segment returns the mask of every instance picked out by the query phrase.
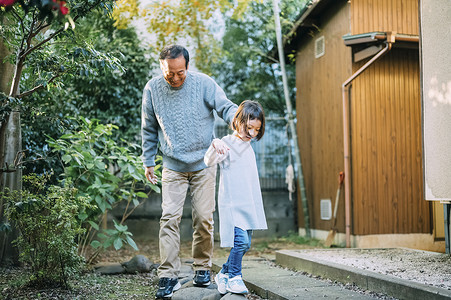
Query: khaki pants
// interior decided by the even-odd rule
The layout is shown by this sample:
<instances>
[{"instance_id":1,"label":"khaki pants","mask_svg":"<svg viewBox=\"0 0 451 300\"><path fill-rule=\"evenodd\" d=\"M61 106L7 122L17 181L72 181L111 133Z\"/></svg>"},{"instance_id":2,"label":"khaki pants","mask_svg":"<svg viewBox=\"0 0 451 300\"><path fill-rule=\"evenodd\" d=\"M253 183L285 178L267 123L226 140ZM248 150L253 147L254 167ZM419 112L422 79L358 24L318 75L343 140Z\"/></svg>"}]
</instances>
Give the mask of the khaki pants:
<instances>
[{"instance_id":1,"label":"khaki pants","mask_svg":"<svg viewBox=\"0 0 451 300\"><path fill-rule=\"evenodd\" d=\"M179 227L182 216L183 208L187 192L189 188L192 199L193 240L192 245L193 266L194 270L209 270L212 264L211 260L213 252L213 213L215 209L215 197L216 167L211 167L195 172L177 172L164 168L162 175L162 216L160 220L159 242L160 256L161 263L158 269L158 274L159 278L165 277L174 278L178 277L181 265L179 254L180 248L180 229Z\"/></svg>"}]
</instances>

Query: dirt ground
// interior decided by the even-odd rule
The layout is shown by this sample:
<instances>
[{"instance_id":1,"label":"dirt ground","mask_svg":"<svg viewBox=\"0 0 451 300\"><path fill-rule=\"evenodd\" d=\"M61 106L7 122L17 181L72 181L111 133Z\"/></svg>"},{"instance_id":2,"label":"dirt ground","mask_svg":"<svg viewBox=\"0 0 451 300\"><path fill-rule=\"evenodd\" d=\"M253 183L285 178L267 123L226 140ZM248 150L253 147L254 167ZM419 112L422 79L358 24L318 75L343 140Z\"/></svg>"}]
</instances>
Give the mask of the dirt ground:
<instances>
[{"instance_id":1,"label":"dirt ground","mask_svg":"<svg viewBox=\"0 0 451 300\"><path fill-rule=\"evenodd\" d=\"M139 254L146 256L150 260L155 263L159 263L159 257L158 240L136 240L136 244L138 245L139 251L135 251L130 247L126 247L117 251L111 250L103 253L97 257L96 262L124 262L129 260ZM315 249L322 248L320 245L298 244L282 238L254 238L252 241L252 246L246 255L251 256L261 256L274 255L276 250L287 249ZM181 242L180 257L183 258L191 258L191 241ZM228 257L229 249L219 247L219 242L215 242L214 251L214 257Z\"/></svg>"}]
</instances>

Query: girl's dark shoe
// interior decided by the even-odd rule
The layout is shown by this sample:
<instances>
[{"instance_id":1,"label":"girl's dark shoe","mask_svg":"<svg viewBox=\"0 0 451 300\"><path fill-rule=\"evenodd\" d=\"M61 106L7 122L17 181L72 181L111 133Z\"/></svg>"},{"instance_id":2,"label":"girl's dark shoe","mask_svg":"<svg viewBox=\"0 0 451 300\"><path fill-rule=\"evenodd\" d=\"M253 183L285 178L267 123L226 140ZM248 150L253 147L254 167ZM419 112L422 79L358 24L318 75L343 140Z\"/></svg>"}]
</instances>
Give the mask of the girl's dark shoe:
<instances>
[{"instance_id":1,"label":"girl's dark shoe","mask_svg":"<svg viewBox=\"0 0 451 300\"><path fill-rule=\"evenodd\" d=\"M193 282L194 286L203 287L209 286L211 282L210 280L211 274L209 270L197 270L199 271L195 271L195 274Z\"/></svg>"},{"instance_id":2,"label":"girl's dark shoe","mask_svg":"<svg viewBox=\"0 0 451 300\"><path fill-rule=\"evenodd\" d=\"M173 292L178 290L181 286L177 278L168 278L164 277L159 279L159 287L157 292L156 293L155 299L169 299L173 296Z\"/></svg>"}]
</instances>

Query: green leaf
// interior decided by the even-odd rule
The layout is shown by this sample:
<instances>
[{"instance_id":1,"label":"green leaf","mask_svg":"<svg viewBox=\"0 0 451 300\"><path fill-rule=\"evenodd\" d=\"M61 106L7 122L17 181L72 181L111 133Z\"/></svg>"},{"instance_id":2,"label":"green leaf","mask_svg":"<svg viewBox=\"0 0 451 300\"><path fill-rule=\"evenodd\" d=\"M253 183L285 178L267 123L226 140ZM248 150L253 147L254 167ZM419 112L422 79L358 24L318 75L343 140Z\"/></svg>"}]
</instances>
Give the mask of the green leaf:
<instances>
[{"instance_id":1,"label":"green leaf","mask_svg":"<svg viewBox=\"0 0 451 300\"><path fill-rule=\"evenodd\" d=\"M107 229L103 231L107 232L105 233L111 236L117 235L118 234L117 230L113 229Z\"/></svg>"},{"instance_id":2,"label":"green leaf","mask_svg":"<svg viewBox=\"0 0 451 300\"><path fill-rule=\"evenodd\" d=\"M156 185L150 184L151 189L158 193L160 193L161 192L160 187Z\"/></svg>"},{"instance_id":3,"label":"green leaf","mask_svg":"<svg viewBox=\"0 0 451 300\"><path fill-rule=\"evenodd\" d=\"M73 157L76 161L78 164L78 165L82 165L81 161L78 156L79 155L74 155Z\"/></svg>"},{"instance_id":4,"label":"green leaf","mask_svg":"<svg viewBox=\"0 0 451 300\"><path fill-rule=\"evenodd\" d=\"M142 192L137 192L136 195L141 198L147 198L148 197L146 193Z\"/></svg>"},{"instance_id":5,"label":"green leaf","mask_svg":"<svg viewBox=\"0 0 451 300\"><path fill-rule=\"evenodd\" d=\"M135 168L135 171L130 173L129 174L134 178L139 181L144 180L144 179L139 176L139 175L135 173L136 170Z\"/></svg>"},{"instance_id":6,"label":"green leaf","mask_svg":"<svg viewBox=\"0 0 451 300\"><path fill-rule=\"evenodd\" d=\"M94 229L98 231L99 229L99 228L98 224L95 223L91 221L88 221L88 222Z\"/></svg>"},{"instance_id":7,"label":"green leaf","mask_svg":"<svg viewBox=\"0 0 451 300\"><path fill-rule=\"evenodd\" d=\"M74 138L74 135L72 134L65 134L61 136L60 139L69 139Z\"/></svg>"},{"instance_id":8,"label":"green leaf","mask_svg":"<svg viewBox=\"0 0 451 300\"><path fill-rule=\"evenodd\" d=\"M91 246L95 249L96 249L102 245L99 241L95 240L91 242Z\"/></svg>"},{"instance_id":9,"label":"green leaf","mask_svg":"<svg viewBox=\"0 0 451 300\"><path fill-rule=\"evenodd\" d=\"M99 233L98 236L100 238L104 240L108 239L108 236L103 233Z\"/></svg>"},{"instance_id":10,"label":"green leaf","mask_svg":"<svg viewBox=\"0 0 451 300\"><path fill-rule=\"evenodd\" d=\"M95 164L98 169L105 170L106 166L106 165L101 161L96 160L95 163Z\"/></svg>"},{"instance_id":11,"label":"green leaf","mask_svg":"<svg viewBox=\"0 0 451 300\"><path fill-rule=\"evenodd\" d=\"M114 242L114 248L117 250L121 249L123 245L122 239L119 237L115 239Z\"/></svg>"},{"instance_id":12,"label":"green leaf","mask_svg":"<svg viewBox=\"0 0 451 300\"><path fill-rule=\"evenodd\" d=\"M114 225L116 229L120 232L124 232L127 231L128 227L129 226L125 225L118 224L115 222L116 224Z\"/></svg>"},{"instance_id":13,"label":"green leaf","mask_svg":"<svg viewBox=\"0 0 451 300\"><path fill-rule=\"evenodd\" d=\"M98 203L100 210L101 208L102 213L104 213L106 211L107 207L106 203L102 201L103 202Z\"/></svg>"},{"instance_id":14,"label":"green leaf","mask_svg":"<svg viewBox=\"0 0 451 300\"><path fill-rule=\"evenodd\" d=\"M89 215L85 213L82 213L78 214L78 219L82 221L86 220L88 216Z\"/></svg>"},{"instance_id":15,"label":"green leaf","mask_svg":"<svg viewBox=\"0 0 451 300\"><path fill-rule=\"evenodd\" d=\"M107 240L103 243L103 246L105 249L111 246L112 245L113 245L114 238L111 238Z\"/></svg>"},{"instance_id":16,"label":"green leaf","mask_svg":"<svg viewBox=\"0 0 451 300\"><path fill-rule=\"evenodd\" d=\"M71 155L67 154L63 156L62 159L65 163L69 163L72 159Z\"/></svg>"},{"instance_id":17,"label":"green leaf","mask_svg":"<svg viewBox=\"0 0 451 300\"><path fill-rule=\"evenodd\" d=\"M128 244L137 251L139 250L136 244L133 239L129 236L127 236L126 239Z\"/></svg>"}]
</instances>

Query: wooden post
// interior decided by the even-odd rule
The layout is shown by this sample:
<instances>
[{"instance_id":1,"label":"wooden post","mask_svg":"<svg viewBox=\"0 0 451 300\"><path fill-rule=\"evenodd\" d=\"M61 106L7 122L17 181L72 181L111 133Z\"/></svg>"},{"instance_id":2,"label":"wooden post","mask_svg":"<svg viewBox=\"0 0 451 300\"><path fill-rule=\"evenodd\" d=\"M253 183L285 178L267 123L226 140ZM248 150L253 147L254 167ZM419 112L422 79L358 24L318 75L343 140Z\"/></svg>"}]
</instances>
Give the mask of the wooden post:
<instances>
[{"instance_id":1,"label":"wooden post","mask_svg":"<svg viewBox=\"0 0 451 300\"><path fill-rule=\"evenodd\" d=\"M279 10L277 0L273 0L274 11L277 43L278 45L279 61L281 67L284 91L286 106L287 107L288 119L289 124L294 146L294 154L297 172L297 176L298 182L300 188L301 200L303 209L304 223L306 235L307 239L311 237L310 227L309 212L307 198L306 196L304 180L297 135L296 127L294 122L295 116L293 115L291 102L288 89L287 77L285 67L285 59L282 42L280 21L279 14Z\"/></svg>"}]
</instances>

